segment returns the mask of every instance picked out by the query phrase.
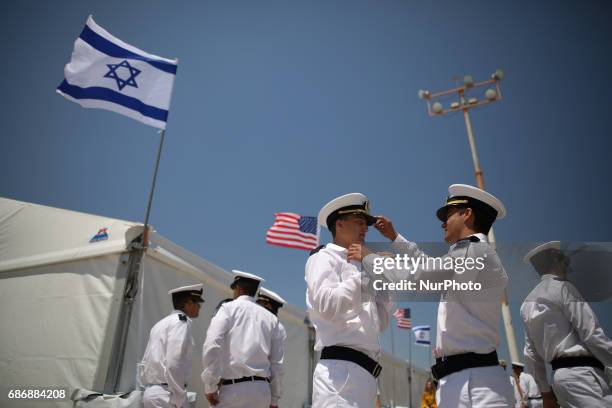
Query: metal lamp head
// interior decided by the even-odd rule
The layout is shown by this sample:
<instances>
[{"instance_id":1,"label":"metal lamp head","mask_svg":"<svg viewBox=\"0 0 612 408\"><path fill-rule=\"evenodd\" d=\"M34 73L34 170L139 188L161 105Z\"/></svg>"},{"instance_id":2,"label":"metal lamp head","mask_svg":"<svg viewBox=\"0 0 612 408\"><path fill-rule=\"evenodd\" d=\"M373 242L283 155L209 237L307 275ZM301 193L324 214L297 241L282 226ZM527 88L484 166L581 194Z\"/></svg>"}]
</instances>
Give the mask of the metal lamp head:
<instances>
[{"instance_id":1,"label":"metal lamp head","mask_svg":"<svg viewBox=\"0 0 612 408\"><path fill-rule=\"evenodd\" d=\"M495 89L489 88L485 93L485 97L489 100L495 100L497 97L497 92Z\"/></svg>"}]
</instances>

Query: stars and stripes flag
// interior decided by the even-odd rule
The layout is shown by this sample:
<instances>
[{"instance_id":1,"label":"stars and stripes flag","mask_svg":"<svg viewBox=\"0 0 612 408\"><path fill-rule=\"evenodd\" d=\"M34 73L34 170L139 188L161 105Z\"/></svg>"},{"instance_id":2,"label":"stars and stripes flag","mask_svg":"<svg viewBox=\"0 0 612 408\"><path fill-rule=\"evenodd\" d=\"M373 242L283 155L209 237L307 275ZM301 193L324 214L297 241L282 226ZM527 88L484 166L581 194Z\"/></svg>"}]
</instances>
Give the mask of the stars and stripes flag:
<instances>
[{"instance_id":1,"label":"stars and stripes flag","mask_svg":"<svg viewBox=\"0 0 612 408\"><path fill-rule=\"evenodd\" d=\"M274 223L268 230L266 236L266 242L273 245L306 250L311 250L317 247L319 242L319 232L316 217L308 216L302 216L295 213L284 212L274 213L275 217Z\"/></svg>"},{"instance_id":2,"label":"stars and stripes flag","mask_svg":"<svg viewBox=\"0 0 612 408\"><path fill-rule=\"evenodd\" d=\"M405 308L401 309L398 308L393 314L394 318L395 316L397 320L397 327L403 329L410 329L412 326L410 315L410 310L409 308Z\"/></svg>"},{"instance_id":3,"label":"stars and stripes flag","mask_svg":"<svg viewBox=\"0 0 612 408\"><path fill-rule=\"evenodd\" d=\"M177 70L178 60L165 58L150 54L120 40L101 27L99 27L90 15L83 30L75 42L70 62L64 67L64 80L57 89L58 93L85 108L100 108L118 113L159 129L165 129L168 116L172 90Z\"/></svg>"},{"instance_id":4,"label":"stars and stripes flag","mask_svg":"<svg viewBox=\"0 0 612 408\"><path fill-rule=\"evenodd\" d=\"M418 326L414 326L412 329L415 336L415 344L420 345L424 345L428 346L431 344L430 335L430 325L420 325Z\"/></svg>"}]
</instances>

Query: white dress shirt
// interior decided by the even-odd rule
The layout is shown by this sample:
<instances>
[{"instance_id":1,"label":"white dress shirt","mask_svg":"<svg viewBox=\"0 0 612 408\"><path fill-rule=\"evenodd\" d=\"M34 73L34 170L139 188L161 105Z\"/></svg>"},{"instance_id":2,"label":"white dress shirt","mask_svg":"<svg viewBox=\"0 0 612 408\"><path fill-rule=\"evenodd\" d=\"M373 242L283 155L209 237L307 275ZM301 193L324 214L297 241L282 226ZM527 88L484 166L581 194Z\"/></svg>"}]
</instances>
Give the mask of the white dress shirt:
<instances>
[{"instance_id":1,"label":"white dress shirt","mask_svg":"<svg viewBox=\"0 0 612 408\"><path fill-rule=\"evenodd\" d=\"M520 408L525 405L529 407L532 405L530 399L536 398L541 399L541 395L533 377L525 372L521 372L519 377L520 391L517 386L514 375L509 376L514 393L515 401L515 407ZM522 394L522 401L521 398L521 392Z\"/></svg>"},{"instance_id":2,"label":"white dress shirt","mask_svg":"<svg viewBox=\"0 0 612 408\"><path fill-rule=\"evenodd\" d=\"M145 386L166 384L170 393L170 405L180 407L187 406L187 383L191 375L192 357L194 342L191 332L192 320L180 311L174 310L171 314L154 325L150 332L149 340L145 350L139 373L140 383ZM178 317L183 315L183 319Z\"/></svg>"},{"instance_id":3,"label":"white dress shirt","mask_svg":"<svg viewBox=\"0 0 612 408\"><path fill-rule=\"evenodd\" d=\"M335 345L349 347L367 354L374 359L378 359L380 351L378 333L384 331L389 323L389 310L391 305L387 298L369 294L367 290L362 291L362 268L359 262L347 262L347 248L330 243L308 258L305 269L305 278L307 286L306 301L309 317L316 331L315 351L320 351L326 346Z\"/></svg>"},{"instance_id":4,"label":"white dress shirt","mask_svg":"<svg viewBox=\"0 0 612 408\"><path fill-rule=\"evenodd\" d=\"M550 388L546 375L546 363L560 357L585 356L595 356L609 371L612 366L612 342L604 333L595 314L576 289L570 282L560 279L553 275L545 274L538 285L531 292L527 297L521 307L521 316L525 326L525 370L533 375L541 392L548 392Z\"/></svg>"},{"instance_id":5,"label":"white dress shirt","mask_svg":"<svg viewBox=\"0 0 612 408\"><path fill-rule=\"evenodd\" d=\"M441 267L445 262L426 261L430 257L421 251L415 243L407 240L400 234L393 243L395 248L410 257L414 258L423 257L423 262L419 263L417 269L405 268L385 268L383 274L389 281L396 282L403 280L442 282L446 280L454 280L460 283L474 282L483 285L480 291L448 290L442 293L437 316L437 339L436 356L441 357L470 352L485 354L494 351L498 346L500 341L499 328L502 296L508 280L506 273L496 252L488 243L486 234L474 234L481 242L473 242L462 240L451 246L448 253L441 259L454 258L479 258L484 266L480 269L476 268L459 273L454 270ZM364 266L371 274L374 259L380 255L370 254L364 258Z\"/></svg>"},{"instance_id":6,"label":"white dress shirt","mask_svg":"<svg viewBox=\"0 0 612 408\"><path fill-rule=\"evenodd\" d=\"M256 303L254 298L249 296L241 296L233 301L223 304L211 321L203 347L203 367L202 378L206 394L216 392L220 379L237 379L247 376L269 377L272 400L272 405L276 405L280 396L280 380L284 355L284 337L278 318Z\"/></svg>"}]
</instances>

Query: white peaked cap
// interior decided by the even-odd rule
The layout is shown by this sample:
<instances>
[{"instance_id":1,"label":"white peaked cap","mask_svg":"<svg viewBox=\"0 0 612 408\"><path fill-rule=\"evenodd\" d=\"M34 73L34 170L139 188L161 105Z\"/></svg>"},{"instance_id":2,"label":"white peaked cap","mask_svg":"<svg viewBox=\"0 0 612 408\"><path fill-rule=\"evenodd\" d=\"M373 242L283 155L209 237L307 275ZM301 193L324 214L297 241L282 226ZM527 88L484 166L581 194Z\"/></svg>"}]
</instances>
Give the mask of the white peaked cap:
<instances>
[{"instance_id":1,"label":"white peaked cap","mask_svg":"<svg viewBox=\"0 0 612 408\"><path fill-rule=\"evenodd\" d=\"M273 291L270 290L263 287L262 286L259 290L259 296L262 297L266 297L271 299L283 305L287 303L282 297Z\"/></svg>"},{"instance_id":2,"label":"white peaked cap","mask_svg":"<svg viewBox=\"0 0 612 408\"><path fill-rule=\"evenodd\" d=\"M524 262L529 264L534 256L547 250L553 249L561 251L561 241L551 241L540 245L534 248L525 255L523 259Z\"/></svg>"},{"instance_id":3,"label":"white peaked cap","mask_svg":"<svg viewBox=\"0 0 612 408\"><path fill-rule=\"evenodd\" d=\"M350 193L338 197L332 200L323 206L318 215L318 224L327 228L328 226L328 218L332 215L340 215L343 213L363 214L367 219L368 225L372 225L377 220L369 214L369 203L368 199L364 194L358 193Z\"/></svg>"}]
</instances>

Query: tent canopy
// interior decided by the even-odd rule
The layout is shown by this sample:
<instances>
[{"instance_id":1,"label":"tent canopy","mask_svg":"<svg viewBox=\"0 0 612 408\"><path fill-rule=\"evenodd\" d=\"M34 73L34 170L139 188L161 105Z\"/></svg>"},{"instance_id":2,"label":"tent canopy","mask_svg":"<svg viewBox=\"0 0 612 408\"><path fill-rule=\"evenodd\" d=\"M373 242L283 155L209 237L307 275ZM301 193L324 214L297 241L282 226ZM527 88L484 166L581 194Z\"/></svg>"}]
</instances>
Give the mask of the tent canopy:
<instances>
[{"instance_id":1,"label":"tent canopy","mask_svg":"<svg viewBox=\"0 0 612 408\"><path fill-rule=\"evenodd\" d=\"M143 229L142 224L23 202L0 197L0 272L71 261L108 254L124 252L131 241L140 235Z\"/></svg>"}]
</instances>

